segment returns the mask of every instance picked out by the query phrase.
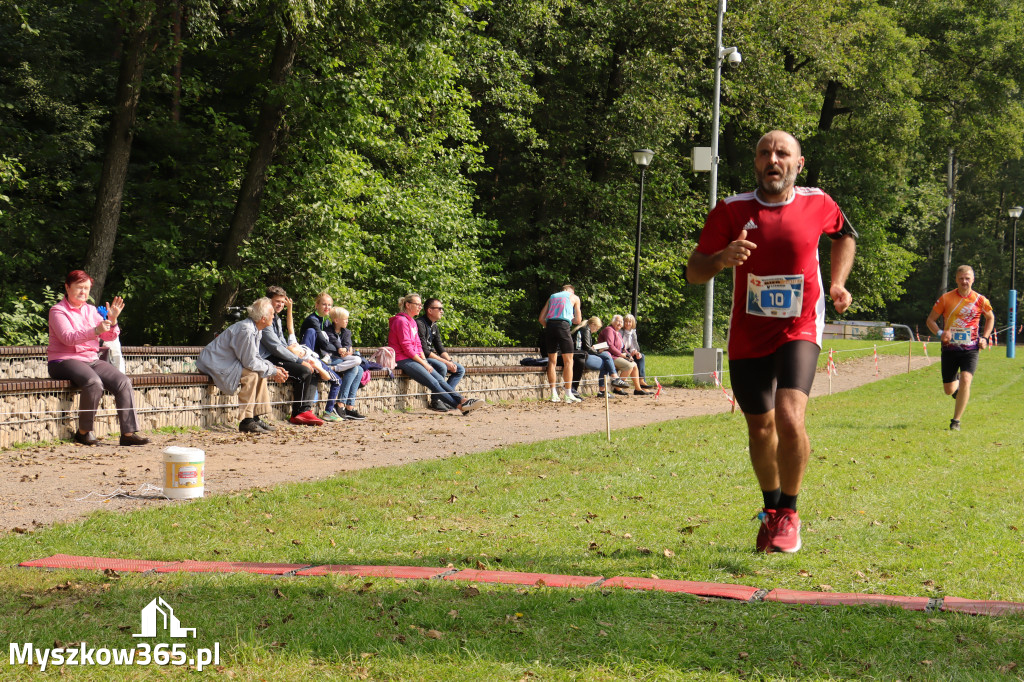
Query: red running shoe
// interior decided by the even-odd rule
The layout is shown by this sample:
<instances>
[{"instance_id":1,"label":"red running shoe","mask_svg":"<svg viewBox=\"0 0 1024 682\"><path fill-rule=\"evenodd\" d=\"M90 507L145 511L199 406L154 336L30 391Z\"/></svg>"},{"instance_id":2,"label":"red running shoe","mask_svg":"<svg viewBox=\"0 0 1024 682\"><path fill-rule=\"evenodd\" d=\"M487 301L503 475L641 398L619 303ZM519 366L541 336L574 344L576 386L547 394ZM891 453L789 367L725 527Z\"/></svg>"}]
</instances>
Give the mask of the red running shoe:
<instances>
[{"instance_id":1,"label":"red running shoe","mask_svg":"<svg viewBox=\"0 0 1024 682\"><path fill-rule=\"evenodd\" d=\"M290 423L298 425L320 425L324 424L324 421L317 417L311 411L307 410L294 416L289 419Z\"/></svg>"},{"instance_id":2,"label":"red running shoe","mask_svg":"<svg viewBox=\"0 0 1024 682\"><path fill-rule=\"evenodd\" d=\"M756 551L769 553L774 551L772 547L771 538L778 510L765 508L755 517L760 521L760 525L757 536L756 543Z\"/></svg>"},{"instance_id":3,"label":"red running shoe","mask_svg":"<svg viewBox=\"0 0 1024 682\"><path fill-rule=\"evenodd\" d=\"M771 536L771 544L774 550L789 553L796 553L802 546L800 534L801 523L797 511L787 508L782 508L777 511L773 532Z\"/></svg>"}]
</instances>

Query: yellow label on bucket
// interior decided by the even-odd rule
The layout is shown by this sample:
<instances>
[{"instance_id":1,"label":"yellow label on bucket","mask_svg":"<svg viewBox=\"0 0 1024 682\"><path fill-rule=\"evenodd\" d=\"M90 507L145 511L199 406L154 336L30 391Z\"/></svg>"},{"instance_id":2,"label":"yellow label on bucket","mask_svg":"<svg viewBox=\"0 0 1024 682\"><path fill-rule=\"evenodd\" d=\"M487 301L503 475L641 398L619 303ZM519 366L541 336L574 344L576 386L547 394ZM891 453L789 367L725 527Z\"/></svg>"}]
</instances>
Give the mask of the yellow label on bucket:
<instances>
[{"instance_id":1,"label":"yellow label on bucket","mask_svg":"<svg viewBox=\"0 0 1024 682\"><path fill-rule=\"evenodd\" d=\"M203 476L204 462L165 462L165 488L198 488L203 487Z\"/></svg>"}]
</instances>

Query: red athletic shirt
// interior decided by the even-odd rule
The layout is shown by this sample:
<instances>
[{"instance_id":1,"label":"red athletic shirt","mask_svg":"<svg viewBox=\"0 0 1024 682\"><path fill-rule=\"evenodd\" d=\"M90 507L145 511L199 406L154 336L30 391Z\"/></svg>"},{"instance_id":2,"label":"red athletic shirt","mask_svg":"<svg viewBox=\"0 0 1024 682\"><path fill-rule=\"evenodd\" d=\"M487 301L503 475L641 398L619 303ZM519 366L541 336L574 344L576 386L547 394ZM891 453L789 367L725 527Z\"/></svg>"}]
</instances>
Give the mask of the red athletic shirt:
<instances>
[{"instance_id":1,"label":"red athletic shirt","mask_svg":"<svg viewBox=\"0 0 1024 682\"><path fill-rule=\"evenodd\" d=\"M745 263L733 269L734 291L728 342L729 359L757 358L772 354L783 344L795 340L809 340L821 346L825 309L824 290L819 265L818 246L821 235L836 233L842 229L845 219L838 205L819 188L796 187L792 197L786 202L770 204L763 201L753 192L732 196L718 203L708 216L697 246L697 252L711 256L739 237L742 230L747 229L746 239L757 245Z\"/></svg>"}]
</instances>

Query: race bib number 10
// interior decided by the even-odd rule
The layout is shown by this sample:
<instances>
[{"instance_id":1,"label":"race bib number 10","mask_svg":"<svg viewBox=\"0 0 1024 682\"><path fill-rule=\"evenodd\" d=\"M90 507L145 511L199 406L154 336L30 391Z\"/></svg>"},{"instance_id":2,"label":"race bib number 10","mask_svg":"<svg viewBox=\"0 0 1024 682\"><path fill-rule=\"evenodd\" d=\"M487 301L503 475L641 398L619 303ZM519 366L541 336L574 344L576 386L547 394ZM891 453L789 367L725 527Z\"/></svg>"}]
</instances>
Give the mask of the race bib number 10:
<instances>
[{"instance_id":1,"label":"race bib number 10","mask_svg":"<svg viewBox=\"0 0 1024 682\"><path fill-rule=\"evenodd\" d=\"M799 316L802 310L802 302L804 283L802 275L789 275L763 276L748 274L747 287L747 301L746 310L748 314L766 317L787 318Z\"/></svg>"}]
</instances>

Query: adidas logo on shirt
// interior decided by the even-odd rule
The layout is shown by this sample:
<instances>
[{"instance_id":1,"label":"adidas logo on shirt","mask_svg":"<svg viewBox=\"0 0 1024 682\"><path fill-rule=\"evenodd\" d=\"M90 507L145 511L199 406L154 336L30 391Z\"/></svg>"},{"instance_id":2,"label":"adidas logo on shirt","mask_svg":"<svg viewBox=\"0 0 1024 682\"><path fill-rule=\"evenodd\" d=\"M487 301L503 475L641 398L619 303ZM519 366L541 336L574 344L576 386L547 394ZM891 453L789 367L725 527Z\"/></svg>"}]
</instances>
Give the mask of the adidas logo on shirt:
<instances>
[{"instance_id":1,"label":"adidas logo on shirt","mask_svg":"<svg viewBox=\"0 0 1024 682\"><path fill-rule=\"evenodd\" d=\"M750 218L744 226L743 229L748 231L758 229L758 225Z\"/></svg>"}]
</instances>

